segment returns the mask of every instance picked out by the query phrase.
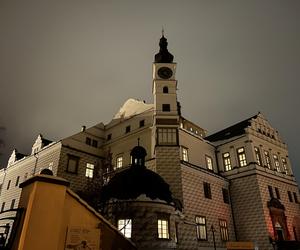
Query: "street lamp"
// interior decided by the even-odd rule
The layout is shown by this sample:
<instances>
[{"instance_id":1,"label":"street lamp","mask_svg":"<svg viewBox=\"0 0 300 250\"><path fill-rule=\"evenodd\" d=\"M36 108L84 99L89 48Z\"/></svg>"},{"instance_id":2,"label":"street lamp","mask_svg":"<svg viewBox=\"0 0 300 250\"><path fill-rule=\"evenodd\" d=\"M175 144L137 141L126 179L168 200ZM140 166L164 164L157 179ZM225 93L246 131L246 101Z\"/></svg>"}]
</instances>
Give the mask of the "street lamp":
<instances>
[{"instance_id":1,"label":"street lamp","mask_svg":"<svg viewBox=\"0 0 300 250\"><path fill-rule=\"evenodd\" d=\"M215 230L213 225L212 223L211 228L213 239L214 246L214 250L216 250L215 236Z\"/></svg>"}]
</instances>

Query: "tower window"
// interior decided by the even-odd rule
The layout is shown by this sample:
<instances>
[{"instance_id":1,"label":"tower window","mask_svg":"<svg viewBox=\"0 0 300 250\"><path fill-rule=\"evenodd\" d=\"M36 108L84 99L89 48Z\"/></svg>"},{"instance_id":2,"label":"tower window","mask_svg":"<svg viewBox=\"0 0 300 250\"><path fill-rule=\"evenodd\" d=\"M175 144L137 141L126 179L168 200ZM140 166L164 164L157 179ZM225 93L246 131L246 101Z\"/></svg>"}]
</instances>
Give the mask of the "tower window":
<instances>
[{"instance_id":1,"label":"tower window","mask_svg":"<svg viewBox=\"0 0 300 250\"><path fill-rule=\"evenodd\" d=\"M145 126L145 120L140 120L139 125L140 128Z\"/></svg>"},{"instance_id":2,"label":"tower window","mask_svg":"<svg viewBox=\"0 0 300 250\"><path fill-rule=\"evenodd\" d=\"M293 202L292 194L291 191L287 191L289 200L291 202Z\"/></svg>"},{"instance_id":3,"label":"tower window","mask_svg":"<svg viewBox=\"0 0 300 250\"><path fill-rule=\"evenodd\" d=\"M223 154L223 159L224 167L225 171L228 171L232 169L230 157L230 154L227 152Z\"/></svg>"},{"instance_id":4,"label":"tower window","mask_svg":"<svg viewBox=\"0 0 300 250\"><path fill-rule=\"evenodd\" d=\"M168 219L158 219L158 238L163 239L169 239L169 223Z\"/></svg>"},{"instance_id":5,"label":"tower window","mask_svg":"<svg viewBox=\"0 0 300 250\"><path fill-rule=\"evenodd\" d=\"M175 128L158 128L157 131L157 143L160 145L177 145L177 129Z\"/></svg>"},{"instance_id":6,"label":"tower window","mask_svg":"<svg viewBox=\"0 0 300 250\"><path fill-rule=\"evenodd\" d=\"M200 240L207 240L206 223L206 218L201 216L197 216L195 217L196 227L197 239Z\"/></svg>"},{"instance_id":7,"label":"tower window","mask_svg":"<svg viewBox=\"0 0 300 250\"><path fill-rule=\"evenodd\" d=\"M165 112L170 112L170 104L162 104L162 111Z\"/></svg>"},{"instance_id":8,"label":"tower window","mask_svg":"<svg viewBox=\"0 0 300 250\"><path fill-rule=\"evenodd\" d=\"M280 170L280 166L278 157L275 153L273 156L275 166L275 170L278 172L282 172Z\"/></svg>"},{"instance_id":9,"label":"tower window","mask_svg":"<svg viewBox=\"0 0 300 250\"><path fill-rule=\"evenodd\" d=\"M298 203L298 198L296 193L294 191L293 194L295 203Z\"/></svg>"},{"instance_id":10,"label":"tower window","mask_svg":"<svg viewBox=\"0 0 300 250\"><path fill-rule=\"evenodd\" d=\"M86 138L86 143L87 145L91 145L91 138L87 137Z\"/></svg>"},{"instance_id":11,"label":"tower window","mask_svg":"<svg viewBox=\"0 0 300 250\"><path fill-rule=\"evenodd\" d=\"M285 174L288 174L287 163L287 162L286 158L282 158L282 168Z\"/></svg>"},{"instance_id":12,"label":"tower window","mask_svg":"<svg viewBox=\"0 0 300 250\"><path fill-rule=\"evenodd\" d=\"M268 151L264 151L265 156L266 164L269 169L271 169L271 162L270 155Z\"/></svg>"},{"instance_id":13,"label":"tower window","mask_svg":"<svg viewBox=\"0 0 300 250\"><path fill-rule=\"evenodd\" d=\"M164 86L163 89L163 93L169 93L168 87L166 86Z\"/></svg>"},{"instance_id":14,"label":"tower window","mask_svg":"<svg viewBox=\"0 0 300 250\"><path fill-rule=\"evenodd\" d=\"M130 124L129 126L126 126L125 133L129 133L131 130Z\"/></svg>"},{"instance_id":15,"label":"tower window","mask_svg":"<svg viewBox=\"0 0 300 250\"><path fill-rule=\"evenodd\" d=\"M238 158L240 167L243 167L247 165L246 156L244 147L240 147L242 148L238 148L237 151Z\"/></svg>"},{"instance_id":16,"label":"tower window","mask_svg":"<svg viewBox=\"0 0 300 250\"><path fill-rule=\"evenodd\" d=\"M130 219L119 219L118 222L118 230L127 238L131 238L132 228L132 220Z\"/></svg>"},{"instance_id":17,"label":"tower window","mask_svg":"<svg viewBox=\"0 0 300 250\"><path fill-rule=\"evenodd\" d=\"M86 171L85 176L89 178L93 178L94 166L94 164L88 163L86 165Z\"/></svg>"}]
</instances>

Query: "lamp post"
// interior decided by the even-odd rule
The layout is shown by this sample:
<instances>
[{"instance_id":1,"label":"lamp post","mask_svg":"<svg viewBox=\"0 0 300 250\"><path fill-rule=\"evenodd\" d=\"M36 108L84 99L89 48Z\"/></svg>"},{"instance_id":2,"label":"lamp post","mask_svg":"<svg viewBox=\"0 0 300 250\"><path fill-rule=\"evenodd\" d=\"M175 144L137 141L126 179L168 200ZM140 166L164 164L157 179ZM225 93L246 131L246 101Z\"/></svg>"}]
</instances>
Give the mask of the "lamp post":
<instances>
[{"instance_id":1,"label":"lamp post","mask_svg":"<svg viewBox=\"0 0 300 250\"><path fill-rule=\"evenodd\" d=\"M216 250L215 236L215 230L213 225L212 223L211 228L213 239L214 246L214 250Z\"/></svg>"}]
</instances>

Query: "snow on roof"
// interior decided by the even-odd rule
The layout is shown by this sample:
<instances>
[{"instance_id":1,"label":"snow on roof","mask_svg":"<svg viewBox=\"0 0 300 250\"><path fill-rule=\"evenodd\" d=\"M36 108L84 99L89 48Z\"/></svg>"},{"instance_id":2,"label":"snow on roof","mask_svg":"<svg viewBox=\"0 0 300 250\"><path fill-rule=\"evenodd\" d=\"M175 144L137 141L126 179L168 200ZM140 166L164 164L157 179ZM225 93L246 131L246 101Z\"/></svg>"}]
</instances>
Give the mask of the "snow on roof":
<instances>
[{"instance_id":1,"label":"snow on roof","mask_svg":"<svg viewBox=\"0 0 300 250\"><path fill-rule=\"evenodd\" d=\"M128 118L135 115L142 113L148 110L153 108L155 106L152 104L147 104L142 101L141 101L131 98L127 100L116 114L113 119Z\"/></svg>"}]
</instances>

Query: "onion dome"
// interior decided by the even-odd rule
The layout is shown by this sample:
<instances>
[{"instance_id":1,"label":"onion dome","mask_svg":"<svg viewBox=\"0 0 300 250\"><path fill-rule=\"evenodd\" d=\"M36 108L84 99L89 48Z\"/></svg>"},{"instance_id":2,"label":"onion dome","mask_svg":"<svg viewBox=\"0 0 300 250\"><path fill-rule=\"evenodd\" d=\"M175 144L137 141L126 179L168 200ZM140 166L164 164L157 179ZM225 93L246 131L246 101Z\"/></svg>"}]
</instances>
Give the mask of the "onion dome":
<instances>
[{"instance_id":1,"label":"onion dome","mask_svg":"<svg viewBox=\"0 0 300 250\"><path fill-rule=\"evenodd\" d=\"M170 53L169 52L167 48L168 44L167 40L164 36L163 33L159 43L160 48L159 53L158 52L155 56L155 63L172 63L174 58L174 56Z\"/></svg>"},{"instance_id":2,"label":"onion dome","mask_svg":"<svg viewBox=\"0 0 300 250\"><path fill-rule=\"evenodd\" d=\"M168 203L174 202L173 201L172 195L168 184L164 181L162 177L156 173L146 168L144 164L145 162L146 151L142 146L137 146L132 149L131 153L132 159L132 164L129 168L118 173L111 179L107 185L102 188L100 195L100 202L103 204L113 198L120 200L125 200L136 199L141 195L145 195L149 198L153 200L158 199L165 201Z\"/></svg>"}]
</instances>

